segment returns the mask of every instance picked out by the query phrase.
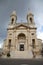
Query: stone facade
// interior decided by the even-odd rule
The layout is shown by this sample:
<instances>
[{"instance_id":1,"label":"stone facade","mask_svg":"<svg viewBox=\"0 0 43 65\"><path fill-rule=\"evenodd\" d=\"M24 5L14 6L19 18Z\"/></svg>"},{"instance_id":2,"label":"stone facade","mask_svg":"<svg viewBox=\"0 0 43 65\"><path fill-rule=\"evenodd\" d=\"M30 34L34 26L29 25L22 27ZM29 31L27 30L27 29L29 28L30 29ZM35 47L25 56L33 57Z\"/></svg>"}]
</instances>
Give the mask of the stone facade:
<instances>
[{"instance_id":1,"label":"stone facade","mask_svg":"<svg viewBox=\"0 0 43 65\"><path fill-rule=\"evenodd\" d=\"M18 23L17 22L17 16L15 10L13 13L12 11L11 17L10 15L11 21L7 29L7 36L5 40L4 39L3 51L4 55L2 56L7 58L7 57L10 53L10 58L29 58L27 59L35 57L40 55L41 46L42 42L39 38L38 40L37 37L36 32L37 28L34 21L34 15L32 13L28 13L27 16L26 20L27 18L27 23L22 23L24 22Z\"/></svg>"}]
</instances>

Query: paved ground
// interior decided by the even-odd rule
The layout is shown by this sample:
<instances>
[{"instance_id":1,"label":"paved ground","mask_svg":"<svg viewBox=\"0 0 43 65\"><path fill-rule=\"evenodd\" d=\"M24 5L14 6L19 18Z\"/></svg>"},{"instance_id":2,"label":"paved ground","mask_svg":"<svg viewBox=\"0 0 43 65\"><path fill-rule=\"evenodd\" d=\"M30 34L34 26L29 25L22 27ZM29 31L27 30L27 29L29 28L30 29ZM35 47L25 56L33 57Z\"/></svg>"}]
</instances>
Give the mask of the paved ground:
<instances>
[{"instance_id":1,"label":"paved ground","mask_svg":"<svg viewBox=\"0 0 43 65\"><path fill-rule=\"evenodd\" d=\"M43 65L43 59L37 59L39 60L35 59L0 59L0 65Z\"/></svg>"}]
</instances>

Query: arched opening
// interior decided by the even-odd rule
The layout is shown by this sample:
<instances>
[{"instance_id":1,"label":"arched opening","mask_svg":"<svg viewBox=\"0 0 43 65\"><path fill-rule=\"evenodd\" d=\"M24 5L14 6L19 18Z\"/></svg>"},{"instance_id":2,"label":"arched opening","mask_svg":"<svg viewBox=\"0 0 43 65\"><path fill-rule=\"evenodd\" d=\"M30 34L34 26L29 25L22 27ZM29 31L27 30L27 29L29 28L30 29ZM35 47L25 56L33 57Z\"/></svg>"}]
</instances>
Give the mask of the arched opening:
<instances>
[{"instance_id":1,"label":"arched opening","mask_svg":"<svg viewBox=\"0 0 43 65\"><path fill-rule=\"evenodd\" d=\"M32 46L34 50L35 47L35 39L32 39Z\"/></svg>"},{"instance_id":2,"label":"arched opening","mask_svg":"<svg viewBox=\"0 0 43 65\"><path fill-rule=\"evenodd\" d=\"M11 23L12 25L14 21L14 18L12 18Z\"/></svg>"},{"instance_id":3,"label":"arched opening","mask_svg":"<svg viewBox=\"0 0 43 65\"><path fill-rule=\"evenodd\" d=\"M32 18L30 18L30 22L32 23Z\"/></svg>"},{"instance_id":4,"label":"arched opening","mask_svg":"<svg viewBox=\"0 0 43 65\"><path fill-rule=\"evenodd\" d=\"M21 33L18 35L18 39L26 39L26 38L25 34Z\"/></svg>"},{"instance_id":5,"label":"arched opening","mask_svg":"<svg viewBox=\"0 0 43 65\"><path fill-rule=\"evenodd\" d=\"M25 44L26 38L25 34L21 33L18 35L18 39L19 47L19 51L24 51L25 49Z\"/></svg>"}]
</instances>

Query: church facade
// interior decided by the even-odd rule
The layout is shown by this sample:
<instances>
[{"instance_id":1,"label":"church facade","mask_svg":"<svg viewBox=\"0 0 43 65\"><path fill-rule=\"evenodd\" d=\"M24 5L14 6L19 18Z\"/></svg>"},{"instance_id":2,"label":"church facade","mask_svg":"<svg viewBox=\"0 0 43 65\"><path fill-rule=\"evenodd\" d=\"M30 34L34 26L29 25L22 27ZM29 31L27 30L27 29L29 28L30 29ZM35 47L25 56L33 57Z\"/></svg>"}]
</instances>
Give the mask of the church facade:
<instances>
[{"instance_id":1,"label":"church facade","mask_svg":"<svg viewBox=\"0 0 43 65\"><path fill-rule=\"evenodd\" d=\"M17 16L15 11L13 12L12 13L10 17L11 18L10 21L11 21L9 25L8 24L7 32L7 36L5 40L4 39L3 52L3 58L8 58L6 57L13 58L29 58L27 59L32 58L34 58L35 56L35 58L39 56L40 56L41 47L42 41L41 39L37 39L37 37L36 32L37 28L34 21L34 15L32 13L28 13L26 18L27 20L28 21L26 23L22 23L24 22L17 23Z\"/></svg>"}]
</instances>

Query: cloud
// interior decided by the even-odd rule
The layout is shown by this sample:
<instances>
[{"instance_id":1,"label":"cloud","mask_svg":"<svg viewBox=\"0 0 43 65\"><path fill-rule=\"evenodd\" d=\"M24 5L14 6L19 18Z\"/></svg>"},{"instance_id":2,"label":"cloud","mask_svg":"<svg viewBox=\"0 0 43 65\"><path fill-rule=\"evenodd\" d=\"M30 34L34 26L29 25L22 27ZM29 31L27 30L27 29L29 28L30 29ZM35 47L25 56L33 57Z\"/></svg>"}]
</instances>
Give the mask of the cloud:
<instances>
[{"instance_id":1,"label":"cloud","mask_svg":"<svg viewBox=\"0 0 43 65\"><path fill-rule=\"evenodd\" d=\"M3 41L0 41L0 48L4 47L3 46Z\"/></svg>"},{"instance_id":2,"label":"cloud","mask_svg":"<svg viewBox=\"0 0 43 65\"><path fill-rule=\"evenodd\" d=\"M0 45L0 48L2 48L2 42Z\"/></svg>"},{"instance_id":3,"label":"cloud","mask_svg":"<svg viewBox=\"0 0 43 65\"><path fill-rule=\"evenodd\" d=\"M43 32L38 32L37 34L37 38L39 38L43 40Z\"/></svg>"},{"instance_id":4,"label":"cloud","mask_svg":"<svg viewBox=\"0 0 43 65\"><path fill-rule=\"evenodd\" d=\"M43 14L41 13L39 14L37 14L35 18L35 22L37 27L37 37L43 40Z\"/></svg>"},{"instance_id":5,"label":"cloud","mask_svg":"<svg viewBox=\"0 0 43 65\"><path fill-rule=\"evenodd\" d=\"M43 14L38 14L37 16L36 14L35 21L36 25L38 29L38 30L42 30L41 29L43 26Z\"/></svg>"}]
</instances>

